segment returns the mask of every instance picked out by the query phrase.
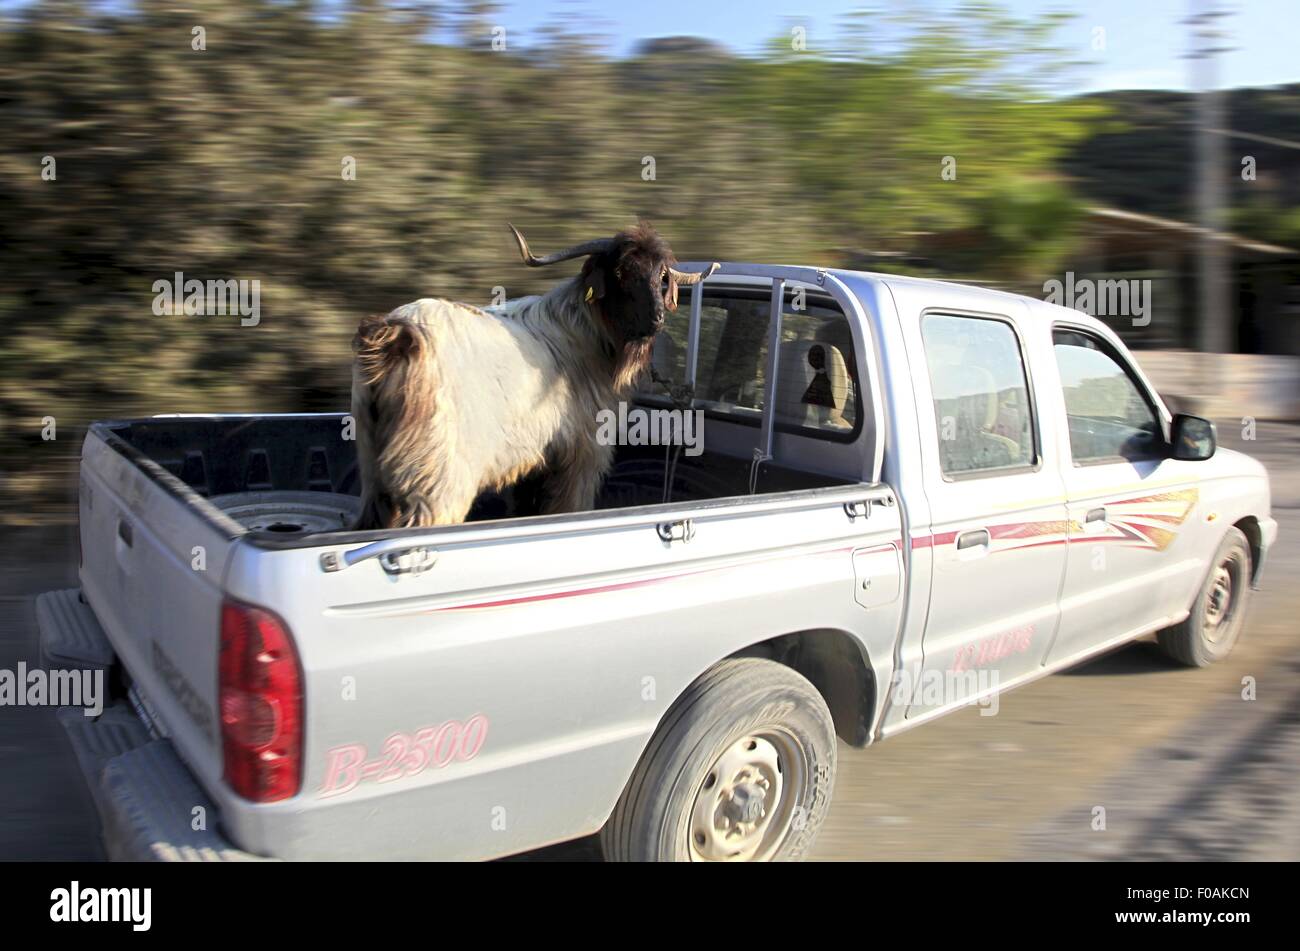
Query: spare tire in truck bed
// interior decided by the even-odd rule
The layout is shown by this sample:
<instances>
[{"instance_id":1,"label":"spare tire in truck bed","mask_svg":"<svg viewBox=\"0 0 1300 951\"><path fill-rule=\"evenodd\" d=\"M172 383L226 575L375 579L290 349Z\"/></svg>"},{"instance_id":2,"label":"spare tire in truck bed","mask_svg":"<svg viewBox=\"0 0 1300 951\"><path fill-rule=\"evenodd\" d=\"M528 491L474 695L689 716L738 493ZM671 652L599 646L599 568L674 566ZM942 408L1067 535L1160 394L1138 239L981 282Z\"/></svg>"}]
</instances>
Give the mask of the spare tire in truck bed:
<instances>
[{"instance_id":1,"label":"spare tire in truck bed","mask_svg":"<svg viewBox=\"0 0 1300 951\"><path fill-rule=\"evenodd\" d=\"M360 509L360 499L356 496L326 492L306 491L254 491L213 496L209 501L225 514L251 531L275 532L288 534L333 532L346 529L355 521Z\"/></svg>"}]
</instances>

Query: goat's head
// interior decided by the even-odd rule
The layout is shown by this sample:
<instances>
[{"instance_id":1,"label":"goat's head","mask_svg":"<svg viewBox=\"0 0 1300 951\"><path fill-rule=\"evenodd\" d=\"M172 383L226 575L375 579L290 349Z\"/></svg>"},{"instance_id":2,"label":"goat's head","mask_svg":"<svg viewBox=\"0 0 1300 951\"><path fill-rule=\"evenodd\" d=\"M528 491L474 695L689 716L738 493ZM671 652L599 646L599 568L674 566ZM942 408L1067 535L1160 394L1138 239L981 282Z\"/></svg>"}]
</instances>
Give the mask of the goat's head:
<instances>
[{"instance_id":1,"label":"goat's head","mask_svg":"<svg viewBox=\"0 0 1300 951\"><path fill-rule=\"evenodd\" d=\"M667 311L676 310L679 284L696 285L720 266L715 263L703 273L680 272L673 267L676 260L667 242L646 221L611 238L589 241L562 251L540 257L532 254L523 235L511 225L524 262L530 266L542 266L580 257L586 257L579 280L584 299L600 314L601 322L617 347L638 343L643 347L663 326Z\"/></svg>"}]
</instances>

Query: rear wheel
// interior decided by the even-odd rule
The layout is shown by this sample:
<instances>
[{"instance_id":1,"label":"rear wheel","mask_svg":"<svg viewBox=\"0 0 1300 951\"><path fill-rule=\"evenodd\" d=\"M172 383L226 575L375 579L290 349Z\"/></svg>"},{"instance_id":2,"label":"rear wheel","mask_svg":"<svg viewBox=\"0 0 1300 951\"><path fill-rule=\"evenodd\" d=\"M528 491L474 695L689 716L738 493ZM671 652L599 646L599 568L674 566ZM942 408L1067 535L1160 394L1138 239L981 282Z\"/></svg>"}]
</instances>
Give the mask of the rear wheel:
<instances>
[{"instance_id":1,"label":"rear wheel","mask_svg":"<svg viewBox=\"0 0 1300 951\"><path fill-rule=\"evenodd\" d=\"M610 861L771 861L800 859L808 852L829 806L836 760L834 726L824 700L811 683L792 669L768 660L747 658L722 661L699 678L671 707L649 745L600 836L603 854Z\"/></svg>"},{"instance_id":2,"label":"rear wheel","mask_svg":"<svg viewBox=\"0 0 1300 951\"><path fill-rule=\"evenodd\" d=\"M1210 570L1187 619L1179 625L1160 632L1158 638L1161 648L1174 659L1190 666L1203 667L1222 659L1229 654L1240 635L1244 622L1250 594L1250 554L1246 536L1235 527L1228 531L1215 556Z\"/></svg>"}]
</instances>

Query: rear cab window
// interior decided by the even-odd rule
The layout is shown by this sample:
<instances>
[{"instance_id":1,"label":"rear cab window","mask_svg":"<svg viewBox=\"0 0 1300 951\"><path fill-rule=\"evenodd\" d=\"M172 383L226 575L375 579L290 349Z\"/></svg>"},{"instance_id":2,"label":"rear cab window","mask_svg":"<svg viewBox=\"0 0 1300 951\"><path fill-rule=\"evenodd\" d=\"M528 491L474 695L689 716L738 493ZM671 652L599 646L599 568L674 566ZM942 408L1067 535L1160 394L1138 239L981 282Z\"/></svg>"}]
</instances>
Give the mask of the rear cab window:
<instances>
[{"instance_id":1,"label":"rear cab window","mask_svg":"<svg viewBox=\"0 0 1300 951\"><path fill-rule=\"evenodd\" d=\"M800 289L787 289L783 303L773 417L776 430L822 439L853 441L859 430L862 406L852 334L847 318L834 300ZM694 406L710 417L758 425L763 416L770 354L770 290L705 285L701 306ZM652 365L662 379L675 384L685 381L689 333L690 295L684 288L678 309L670 314L664 329L656 338ZM663 386L645 386L642 394L652 399L664 393Z\"/></svg>"}]
</instances>

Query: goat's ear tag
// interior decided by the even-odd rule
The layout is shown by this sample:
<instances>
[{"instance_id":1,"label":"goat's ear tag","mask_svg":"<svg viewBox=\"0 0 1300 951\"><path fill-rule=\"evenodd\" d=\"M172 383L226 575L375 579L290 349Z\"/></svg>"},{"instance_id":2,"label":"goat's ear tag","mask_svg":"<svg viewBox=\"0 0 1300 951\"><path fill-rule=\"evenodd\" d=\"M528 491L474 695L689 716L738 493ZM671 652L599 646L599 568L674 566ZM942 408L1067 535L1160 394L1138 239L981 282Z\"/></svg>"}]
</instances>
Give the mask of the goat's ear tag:
<instances>
[{"instance_id":1,"label":"goat's ear tag","mask_svg":"<svg viewBox=\"0 0 1300 951\"><path fill-rule=\"evenodd\" d=\"M585 299L589 302L594 299L601 299L604 295L604 272L598 269L593 269L589 274L590 282L588 286Z\"/></svg>"},{"instance_id":2,"label":"goat's ear tag","mask_svg":"<svg viewBox=\"0 0 1300 951\"><path fill-rule=\"evenodd\" d=\"M594 294L593 286L588 285L585 296L585 301L589 303L593 300Z\"/></svg>"}]
</instances>

